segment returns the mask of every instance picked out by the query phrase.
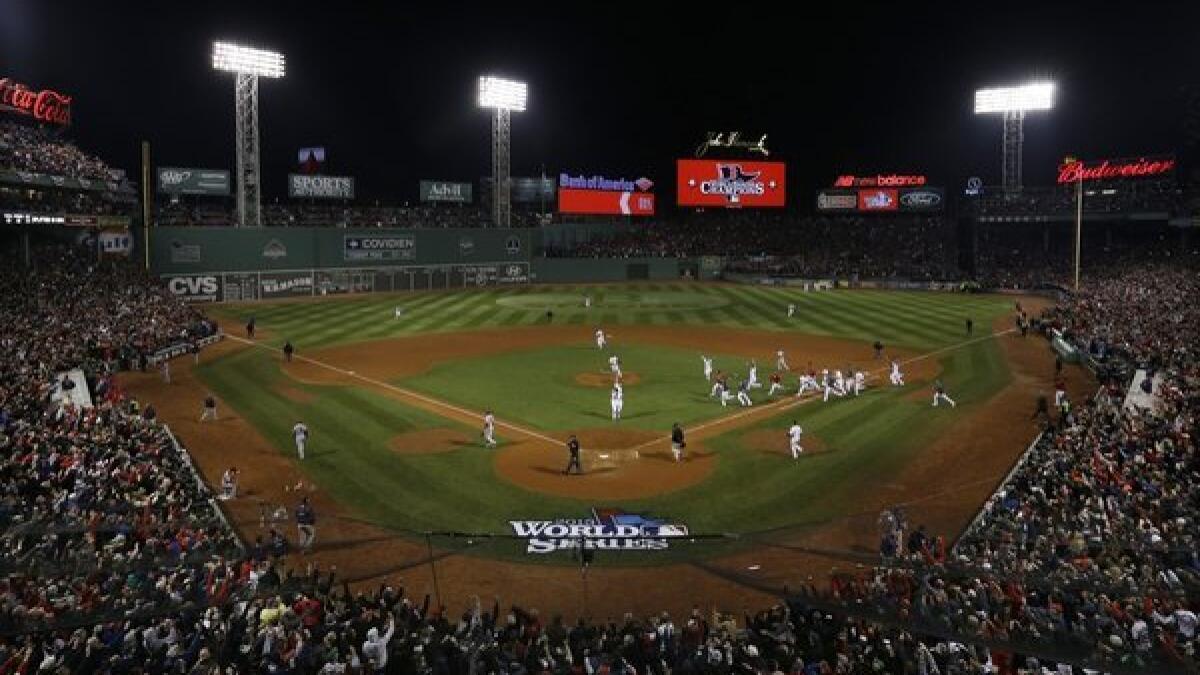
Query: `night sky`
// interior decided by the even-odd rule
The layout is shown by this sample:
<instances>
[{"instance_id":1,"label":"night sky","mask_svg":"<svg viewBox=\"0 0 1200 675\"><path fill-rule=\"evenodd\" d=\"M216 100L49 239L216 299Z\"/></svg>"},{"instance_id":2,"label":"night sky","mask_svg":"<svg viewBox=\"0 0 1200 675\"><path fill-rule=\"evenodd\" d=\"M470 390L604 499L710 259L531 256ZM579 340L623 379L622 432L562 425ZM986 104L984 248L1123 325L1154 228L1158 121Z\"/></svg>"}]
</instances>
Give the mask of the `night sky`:
<instances>
[{"instance_id":1,"label":"night sky","mask_svg":"<svg viewBox=\"0 0 1200 675\"><path fill-rule=\"evenodd\" d=\"M359 197L393 203L415 201L420 178L474 181L489 173L489 117L475 106L476 77L487 72L523 79L530 85L529 111L513 117L513 176L565 171L653 178L665 189L673 182L673 158L690 156L707 130L740 130L750 137L768 132L772 158L788 162L790 204L808 206L815 188L828 185L839 172L928 173L932 184L959 187L970 174L999 182L1001 120L972 115L972 91L979 86L1018 84L1037 75L1058 82L1057 109L1026 118L1026 185L1051 183L1057 161L1067 154L1095 158L1176 151L1184 142L1184 86L1200 85L1200 3L958 3L944 5L841 3L769 5L762 3L493 3L481 8L445 2L383 3L68 2L53 0L0 0L0 75L75 95L73 136L80 145L136 176L139 140L151 140L156 165L233 169L233 77L210 69L211 42L221 39L283 51L287 58L287 77L263 81L260 90L264 193L281 197L299 147L322 144L329 151L326 173L356 176Z\"/></svg>"}]
</instances>

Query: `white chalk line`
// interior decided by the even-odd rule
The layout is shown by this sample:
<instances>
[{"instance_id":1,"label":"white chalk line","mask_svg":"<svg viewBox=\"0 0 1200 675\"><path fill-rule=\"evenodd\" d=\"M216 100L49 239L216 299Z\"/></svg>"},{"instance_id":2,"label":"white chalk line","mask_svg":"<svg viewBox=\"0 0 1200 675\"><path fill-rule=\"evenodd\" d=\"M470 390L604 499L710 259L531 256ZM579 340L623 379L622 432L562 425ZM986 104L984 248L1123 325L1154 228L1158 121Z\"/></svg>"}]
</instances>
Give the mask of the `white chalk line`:
<instances>
[{"instance_id":1,"label":"white chalk line","mask_svg":"<svg viewBox=\"0 0 1200 675\"><path fill-rule=\"evenodd\" d=\"M389 391L418 400L432 406L474 418L482 418L482 414L444 401L311 358L295 355L293 358L358 380ZM689 434L732 422L744 417L766 411L783 410L813 401L823 395L815 392L811 395L802 397L790 396L782 400L747 408L739 412L711 420L689 428ZM906 365L924 360L971 345L1015 332L1015 327L991 333L899 361L899 365ZM497 419L496 426L557 445L563 441L524 427ZM670 440L670 434L629 448L619 449L620 452L635 452ZM226 333L226 338L268 351L275 351L270 346ZM891 366L867 372L871 375L888 372ZM618 451L611 448L608 452Z\"/></svg>"},{"instance_id":2,"label":"white chalk line","mask_svg":"<svg viewBox=\"0 0 1200 675\"><path fill-rule=\"evenodd\" d=\"M432 406L452 411L466 416L482 419L483 414L379 380L311 358L295 355L293 359L305 362L361 381L386 390L421 401ZM562 441L529 429L503 421L497 419L496 426L508 429L531 437L550 442L557 445ZM226 334L227 338L259 348L274 351L270 346L240 337Z\"/></svg>"}]
</instances>

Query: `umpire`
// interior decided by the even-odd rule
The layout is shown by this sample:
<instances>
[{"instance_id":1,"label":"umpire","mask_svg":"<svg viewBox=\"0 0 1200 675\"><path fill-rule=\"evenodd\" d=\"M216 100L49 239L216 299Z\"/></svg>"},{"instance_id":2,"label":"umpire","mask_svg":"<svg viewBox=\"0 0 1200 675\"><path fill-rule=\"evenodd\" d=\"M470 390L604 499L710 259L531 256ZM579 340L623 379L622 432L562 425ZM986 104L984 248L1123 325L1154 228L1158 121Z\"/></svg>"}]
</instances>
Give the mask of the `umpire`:
<instances>
[{"instance_id":1,"label":"umpire","mask_svg":"<svg viewBox=\"0 0 1200 675\"><path fill-rule=\"evenodd\" d=\"M566 475L570 474L573 467L577 475L582 475L582 471L580 459L580 444L575 434L571 434L568 439L566 445L569 455L569 460L566 468L563 473Z\"/></svg>"}]
</instances>

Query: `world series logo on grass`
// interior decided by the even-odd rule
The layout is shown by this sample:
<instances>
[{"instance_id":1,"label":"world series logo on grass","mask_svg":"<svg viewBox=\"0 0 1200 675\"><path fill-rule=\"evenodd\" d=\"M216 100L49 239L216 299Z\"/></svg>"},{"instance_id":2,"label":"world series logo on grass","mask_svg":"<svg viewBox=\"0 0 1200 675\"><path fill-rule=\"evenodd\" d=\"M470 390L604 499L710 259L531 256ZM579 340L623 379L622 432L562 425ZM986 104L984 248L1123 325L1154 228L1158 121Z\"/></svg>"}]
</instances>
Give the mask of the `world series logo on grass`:
<instances>
[{"instance_id":1,"label":"world series logo on grass","mask_svg":"<svg viewBox=\"0 0 1200 675\"><path fill-rule=\"evenodd\" d=\"M687 537L690 529L683 523L675 523L609 508L593 508L591 518L569 519L509 521L514 533L518 537L527 540L526 554L544 554L575 549L581 546L589 550L624 551L661 551L669 548L671 539Z\"/></svg>"}]
</instances>

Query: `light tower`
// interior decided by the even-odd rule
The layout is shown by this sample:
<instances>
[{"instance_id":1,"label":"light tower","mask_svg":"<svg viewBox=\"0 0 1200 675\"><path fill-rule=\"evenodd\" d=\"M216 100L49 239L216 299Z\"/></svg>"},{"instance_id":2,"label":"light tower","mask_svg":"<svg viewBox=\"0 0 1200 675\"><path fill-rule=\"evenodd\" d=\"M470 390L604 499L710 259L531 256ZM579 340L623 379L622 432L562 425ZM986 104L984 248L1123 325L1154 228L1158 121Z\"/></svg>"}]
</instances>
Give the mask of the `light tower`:
<instances>
[{"instance_id":1,"label":"light tower","mask_svg":"<svg viewBox=\"0 0 1200 675\"><path fill-rule=\"evenodd\" d=\"M975 114L1003 114L1003 154L1002 158L1003 186L1006 192L1019 191L1022 187L1023 135L1023 122L1026 112L1053 109L1055 88L1054 83L1042 81L1019 86L982 89L975 91Z\"/></svg>"},{"instance_id":2,"label":"light tower","mask_svg":"<svg viewBox=\"0 0 1200 675\"><path fill-rule=\"evenodd\" d=\"M511 223L511 201L510 154L511 135L510 116L512 111L522 112L526 110L527 88L526 83L490 76L480 76L478 90L478 106L493 110L492 123L492 135L493 223L495 227L508 227Z\"/></svg>"},{"instance_id":3,"label":"light tower","mask_svg":"<svg viewBox=\"0 0 1200 675\"><path fill-rule=\"evenodd\" d=\"M261 189L258 112L258 77L280 78L284 76L284 57L281 53L245 47L223 42L214 42L212 59L213 69L235 73L235 117L237 181L237 213L240 226L261 226Z\"/></svg>"}]
</instances>

